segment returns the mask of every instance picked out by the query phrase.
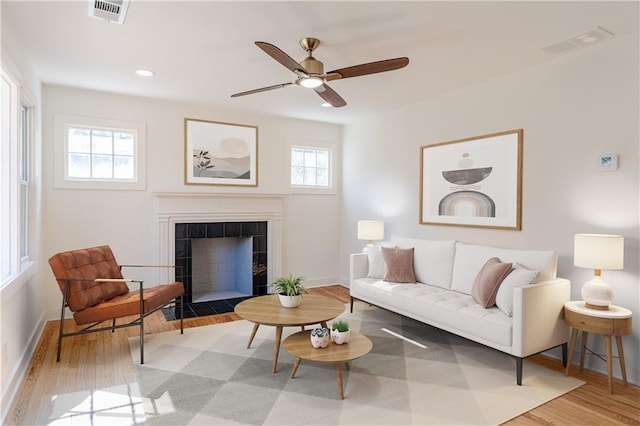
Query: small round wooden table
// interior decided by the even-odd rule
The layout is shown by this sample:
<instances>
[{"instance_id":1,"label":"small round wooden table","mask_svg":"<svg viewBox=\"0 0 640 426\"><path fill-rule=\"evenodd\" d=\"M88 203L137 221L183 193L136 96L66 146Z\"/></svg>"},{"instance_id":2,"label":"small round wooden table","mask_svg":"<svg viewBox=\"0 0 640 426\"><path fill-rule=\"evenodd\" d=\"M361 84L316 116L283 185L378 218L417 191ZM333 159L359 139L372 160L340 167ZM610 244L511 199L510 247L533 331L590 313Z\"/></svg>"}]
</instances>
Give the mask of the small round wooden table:
<instances>
[{"instance_id":1,"label":"small round wooden table","mask_svg":"<svg viewBox=\"0 0 640 426\"><path fill-rule=\"evenodd\" d=\"M349 361L359 358L370 352L373 347L372 342L365 336L351 330L349 342L341 345L330 342L326 348L314 348L311 343L310 338L310 330L295 333L286 338L284 342L284 349L296 358L290 378L293 379L300 363L302 359L322 363L334 363L335 367L338 390L341 400L344 396L341 364L344 362L349 370Z\"/></svg>"},{"instance_id":2,"label":"small round wooden table","mask_svg":"<svg viewBox=\"0 0 640 426\"><path fill-rule=\"evenodd\" d=\"M572 331L569 348L569 360L566 367L565 375L569 374L570 365L577 338L578 331L582 331L580 359L580 372L583 368L587 341L589 332L603 335L605 339L605 344L609 391L613 394L612 371L612 352L611 337L615 335L621 372L624 385L627 386L627 381L622 340L622 336L631 334L632 322L632 312L626 308L610 305L608 310L599 310L587 308L584 301L570 301L564 304L564 312L565 322L572 327Z\"/></svg>"},{"instance_id":3,"label":"small round wooden table","mask_svg":"<svg viewBox=\"0 0 640 426\"><path fill-rule=\"evenodd\" d=\"M327 327L326 321L333 319L343 313L345 309L345 305L336 299L319 295L305 294L301 306L293 308L283 308L277 295L268 295L251 298L244 301L235 306L235 313L254 324L247 346L250 347L260 325L276 326L276 331L272 365L272 373L276 372L277 363L282 335L283 327L298 326L303 327L307 325L318 324Z\"/></svg>"}]
</instances>

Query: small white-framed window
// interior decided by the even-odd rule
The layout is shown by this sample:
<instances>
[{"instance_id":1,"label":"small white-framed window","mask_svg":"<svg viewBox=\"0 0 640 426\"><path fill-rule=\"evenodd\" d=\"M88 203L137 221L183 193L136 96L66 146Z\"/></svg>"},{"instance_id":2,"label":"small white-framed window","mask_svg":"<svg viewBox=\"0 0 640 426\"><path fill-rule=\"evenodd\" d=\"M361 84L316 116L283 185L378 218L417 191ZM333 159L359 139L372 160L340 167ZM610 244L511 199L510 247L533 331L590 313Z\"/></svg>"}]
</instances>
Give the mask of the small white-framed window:
<instances>
[{"instance_id":1,"label":"small white-framed window","mask_svg":"<svg viewBox=\"0 0 640 426\"><path fill-rule=\"evenodd\" d=\"M289 177L289 184L293 193L327 193L334 194L336 183L336 148L334 143L307 141L291 141L288 145L290 170Z\"/></svg>"},{"instance_id":2,"label":"small white-framed window","mask_svg":"<svg viewBox=\"0 0 640 426\"><path fill-rule=\"evenodd\" d=\"M291 146L291 186L322 188L330 188L330 162L331 150L324 148L305 147L297 146Z\"/></svg>"},{"instance_id":3,"label":"small white-framed window","mask_svg":"<svg viewBox=\"0 0 640 426\"><path fill-rule=\"evenodd\" d=\"M145 124L141 123L65 115L56 115L54 124L56 155L55 187L60 188L123 189L142 190L146 188L145 170L146 144Z\"/></svg>"}]
</instances>

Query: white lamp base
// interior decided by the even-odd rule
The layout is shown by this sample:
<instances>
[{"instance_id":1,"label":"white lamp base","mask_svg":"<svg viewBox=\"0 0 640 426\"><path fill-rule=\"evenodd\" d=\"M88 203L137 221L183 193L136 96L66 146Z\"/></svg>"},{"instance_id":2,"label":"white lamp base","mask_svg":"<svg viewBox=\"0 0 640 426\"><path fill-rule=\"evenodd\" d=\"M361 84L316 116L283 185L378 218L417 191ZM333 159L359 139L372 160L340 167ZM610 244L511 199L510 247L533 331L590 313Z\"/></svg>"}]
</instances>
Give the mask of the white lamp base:
<instances>
[{"instance_id":1,"label":"white lamp base","mask_svg":"<svg viewBox=\"0 0 640 426\"><path fill-rule=\"evenodd\" d=\"M601 280L599 276L595 276L592 280L586 282L582 287L581 294L587 308L602 310L608 310L613 301L613 290L611 285Z\"/></svg>"}]
</instances>

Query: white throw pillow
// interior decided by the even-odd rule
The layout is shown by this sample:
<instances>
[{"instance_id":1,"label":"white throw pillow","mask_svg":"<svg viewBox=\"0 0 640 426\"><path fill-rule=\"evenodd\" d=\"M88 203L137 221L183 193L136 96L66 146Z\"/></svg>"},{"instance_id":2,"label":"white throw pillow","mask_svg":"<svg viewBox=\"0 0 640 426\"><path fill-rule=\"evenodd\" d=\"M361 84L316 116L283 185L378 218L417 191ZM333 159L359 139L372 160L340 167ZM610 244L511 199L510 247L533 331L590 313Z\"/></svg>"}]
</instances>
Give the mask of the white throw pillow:
<instances>
[{"instance_id":1,"label":"white throw pillow","mask_svg":"<svg viewBox=\"0 0 640 426\"><path fill-rule=\"evenodd\" d=\"M513 296L515 288L535 283L540 272L527 269L517 263L513 263L514 269L502 282L496 295L495 304L500 310L510 317L513 315Z\"/></svg>"},{"instance_id":2,"label":"white throw pillow","mask_svg":"<svg viewBox=\"0 0 640 426\"><path fill-rule=\"evenodd\" d=\"M381 247L377 246L369 245L363 250L367 253L368 259L368 271L367 278L383 279L385 272L385 267L384 260L382 254Z\"/></svg>"}]
</instances>

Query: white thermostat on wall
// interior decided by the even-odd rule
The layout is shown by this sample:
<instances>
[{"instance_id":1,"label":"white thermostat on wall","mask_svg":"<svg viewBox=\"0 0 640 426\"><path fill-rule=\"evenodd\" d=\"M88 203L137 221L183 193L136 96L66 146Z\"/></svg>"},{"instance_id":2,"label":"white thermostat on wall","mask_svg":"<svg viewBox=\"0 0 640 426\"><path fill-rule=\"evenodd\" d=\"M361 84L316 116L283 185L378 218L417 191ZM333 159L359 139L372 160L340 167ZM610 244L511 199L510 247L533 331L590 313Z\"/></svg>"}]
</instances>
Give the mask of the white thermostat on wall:
<instances>
[{"instance_id":1,"label":"white thermostat on wall","mask_svg":"<svg viewBox=\"0 0 640 426\"><path fill-rule=\"evenodd\" d=\"M601 171L612 171L617 169L618 165L618 154L603 154L598 157L598 169Z\"/></svg>"}]
</instances>

